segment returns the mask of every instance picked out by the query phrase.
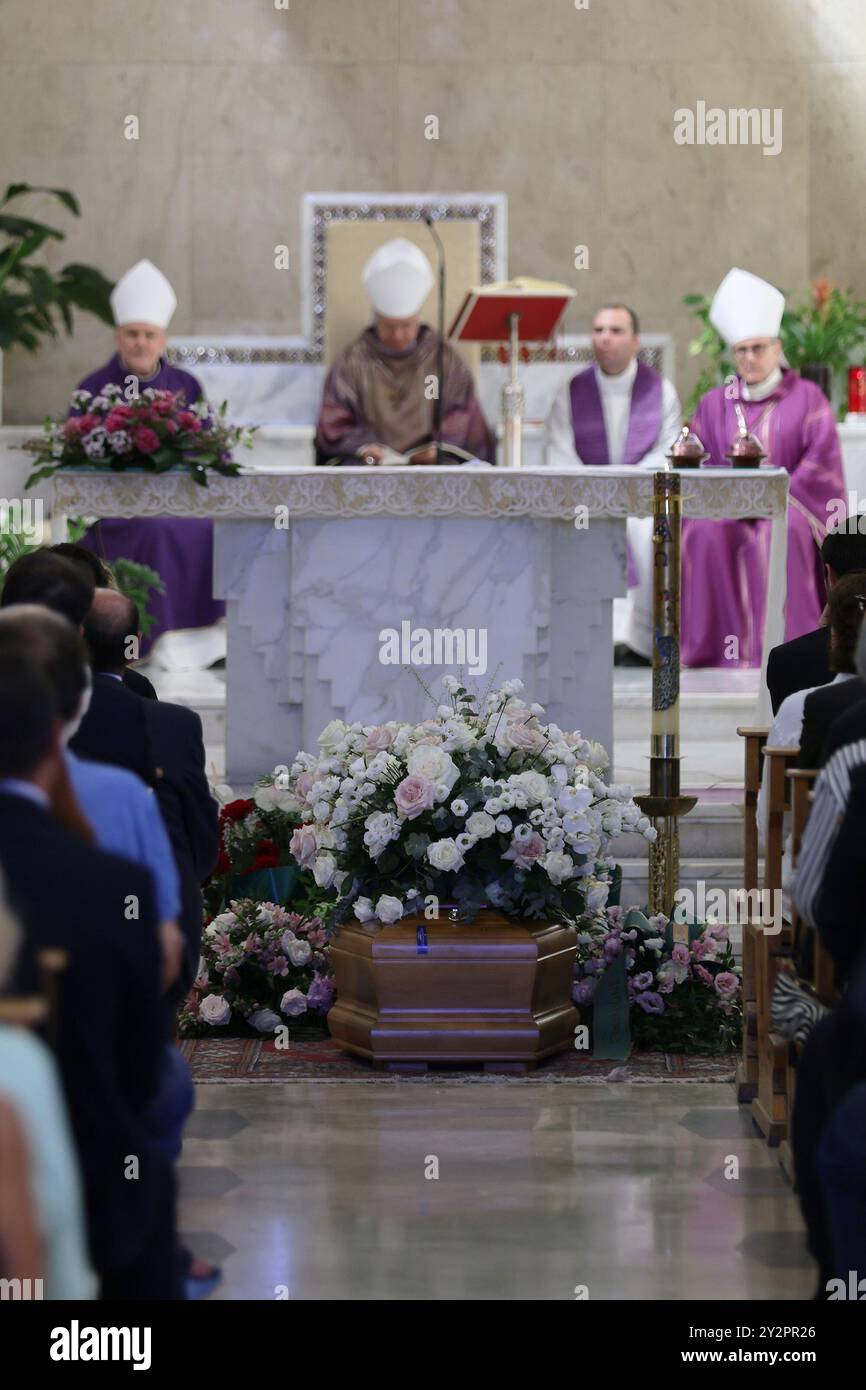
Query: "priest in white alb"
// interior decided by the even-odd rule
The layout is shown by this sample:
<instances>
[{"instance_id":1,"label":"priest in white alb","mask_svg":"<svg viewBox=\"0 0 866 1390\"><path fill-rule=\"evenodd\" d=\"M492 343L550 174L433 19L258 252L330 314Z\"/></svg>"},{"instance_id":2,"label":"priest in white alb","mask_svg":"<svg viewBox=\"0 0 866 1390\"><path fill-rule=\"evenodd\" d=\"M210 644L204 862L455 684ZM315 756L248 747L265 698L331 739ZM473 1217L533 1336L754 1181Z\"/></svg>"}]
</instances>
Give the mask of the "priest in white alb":
<instances>
[{"instance_id":1,"label":"priest in white alb","mask_svg":"<svg viewBox=\"0 0 866 1390\"><path fill-rule=\"evenodd\" d=\"M680 403L674 386L637 357L640 349L639 323L634 311L621 303L602 306L593 317L592 336L594 363L564 383L555 399L546 424L546 464L558 468L621 466L661 469L668 467L664 456L676 439L681 425ZM629 518L627 524L628 548L628 597L624 635L626 651L617 655L624 664L644 664L651 660L653 640L652 609L652 518Z\"/></svg>"}]
</instances>

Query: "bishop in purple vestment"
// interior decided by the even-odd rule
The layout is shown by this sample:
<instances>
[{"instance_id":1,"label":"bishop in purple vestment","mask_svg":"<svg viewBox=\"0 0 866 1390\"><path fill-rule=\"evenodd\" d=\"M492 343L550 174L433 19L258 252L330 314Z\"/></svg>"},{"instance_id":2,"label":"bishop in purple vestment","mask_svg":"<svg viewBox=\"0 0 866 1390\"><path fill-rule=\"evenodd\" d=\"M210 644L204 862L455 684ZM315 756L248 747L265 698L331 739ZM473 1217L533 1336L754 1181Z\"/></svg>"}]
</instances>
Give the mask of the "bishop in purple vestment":
<instances>
[{"instance_id":1,"label":"bishop in purple vestment","mask_svg":"<svg viewBox=\"0 0 866 1390\"><path fill-rule=\"evenodd\" d=\"M96 522L82 542L110 562L122 556L150 566L159 573L165 585L165 594L152 594L149 607L156 621L144 649L165 631L210 627L224 615L225 605L213 598L213 530L211 521L191 518L109 519ZM104 365L83 379L78 387L95 395L112 383L125 392L152 389L184 394L187 405L202 399L202 387L194 375L170 365L165 358L168 325L177 302L167 278L147 260L140 261L117 282L111 300L116 326L114 355Z\"/></svg>"},{"instance_id":2,"label":"bishop in purple vestment","mask_svg":"<svg viewBox=\"0 0 866 1390\"><path fill-rule=\"evenodd\" d=\"M820 388L782 365L778 332L785 301L777 289L747 272L732 270L712 301L711 319L733 349L738 369L737 381L711 390L700 400L691 425L710 453L709 465L728 466L725 456L738 432L737 403L767 454L767 466L783 467L789 474L786 640L816 629L826 601L820 552L831 504L845 497L840 446L832 408ZM711 667L760 665L767 596L770 524L768 519L741 521L687 520L682 527L681 661L686 666Z\"/></svg>"}]
</instances>

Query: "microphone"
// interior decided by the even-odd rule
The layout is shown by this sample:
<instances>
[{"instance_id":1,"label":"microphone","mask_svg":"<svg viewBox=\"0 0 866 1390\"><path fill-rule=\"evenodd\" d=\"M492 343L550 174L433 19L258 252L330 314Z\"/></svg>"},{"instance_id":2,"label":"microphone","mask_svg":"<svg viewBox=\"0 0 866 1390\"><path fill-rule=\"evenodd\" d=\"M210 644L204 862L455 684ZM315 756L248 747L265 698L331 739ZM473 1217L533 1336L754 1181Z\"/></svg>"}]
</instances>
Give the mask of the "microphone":
<instances>
[{"instance_id":1,"label":"microphone","mask_svg":"<svg viewBox=\"0 0 866 1390\"><path fill-rule=\"evenodd\" d=\"M445 389L444 370L445 295L445 250L430 212L423 214L423 219L429 230L437 248L438 262L438 335L437 396L434 409L434 437L436 444L436 464L443 464L442 443L442 426L444 393Z\"/></svg>"}]
</instances>

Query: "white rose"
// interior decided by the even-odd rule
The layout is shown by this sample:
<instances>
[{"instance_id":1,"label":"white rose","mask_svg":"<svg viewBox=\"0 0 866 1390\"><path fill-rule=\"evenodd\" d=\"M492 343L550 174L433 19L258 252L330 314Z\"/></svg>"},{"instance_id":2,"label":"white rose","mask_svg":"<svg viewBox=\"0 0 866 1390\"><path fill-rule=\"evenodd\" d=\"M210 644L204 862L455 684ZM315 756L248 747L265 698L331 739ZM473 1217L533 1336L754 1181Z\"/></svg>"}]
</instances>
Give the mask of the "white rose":
<instances>
[{"instance_id":1,"label":"white rose","mask_svg":"<svg viewBox=\"0 0 866 1390\"><path fill-rule=\"evenodd\" d=\"M277 796L276 789L271 785L266 785L255 788L253 795L253 799L255 804L259 809L267 812L276 809L277 803Z\"/></svg>"},{"instance_id":2,"label":"white rose","mask_svg":"<svg viewBox=\"0 0 866 1390\"><path fill-rule=\"evenodd\" d=\"M588 880L587 884L586 901L586 907L590 910L596 910L605 906L609 892L609 885L607 884L592 880Z\"/></svg>"},{"instance_id":3,"label":"white rose","mask_svg":"<svg viewBox=\"0 0 866 1390\"><path fill-rule=\"evenodd\" d=\"M407 766L409 775L416 775L424 777L436 786L438 791L440 785L447 786L446 797L451 790L459 777L459 770L448 753L438 745L420 744L413 748L408 757Z\"/></svg>"},{"instance_id":4,"label":"white rose","mask_svg":"<svg viewBox=\"0 0 866 1390\"><path fill-rule=\"evenodd\" d=\"M559 885L573 876L573 861L570 855L555 851L551 851L544 856L539 861L553 884Z\"/></svg>"},{"instance_id":5,"label":"white rose","mask_svg":"<svg viewBox=\"0 0 866 1390\"><path fill-rule=\"evenodd\" d=\"M286 1016L295 1017L307 1011L307 998L301 990L294 988L283 994L280 1003L281 1012Z\"/></svg>"},{"instance_id":6,"label":"white rose","mask_svg":"<svg viewBox=\"0 0 866 1390\"><path fill-rule=\"evenodd\" d=\"M359 897L353 905L353 911L355 916L359 922L364 923L368 922L374 919L375 913L371 899L364 897Z\"/></svg>"},{"instance_id":7,"label":"white rose","mask_svg":"<svg viewBox=\"0 0 866 1390\"><path fill-rule=\"evenodd\" d=\"M231 1010L227 1001L220 995L212 994L204 997L200 1002L199 1011L200 1019L212 1026L222 1026L230 1022Z\"/></svg>"},{"instance_id":8,"label":"white rose","mask_svg":"<svg viewBox=\"0 0 866 1390\"><path fill-rule=\"evenodd\" d=\"M466 822L466 832L478 839L485 839L495 834L496 824L492 816L484 811L473 812Z\"/></svg>"},{"instance_id":9,"label":"white rose","mask_svg":"<svg viewBox=\"0 0 866 1390\"><path fill-rule=\"evenodd\" d=\"M256 1030L262 1032L272 1032L282 1023L279 1015L268 1009L262 1009L253 1012L247 1016L247 1022Z\"/></svg>"},{"instance_id":10,"label":"white rose","mask_svg":"<svg viewBox=\"0 0 866 1390\"><path fill-rule=\"evenodd\" d=\"M312 953L312 949L309 942L305 940L297 939L294 942L290 943L287 954L292 964L297 967L303 966L310 960Z\"/></svg>"},{"instance_id":11,"label":"white rose","mask_svg":"<svg viewBox=\"0 0 866 1390\"><path fill-rule=\"evenodd\" d=\"M263 906L259 908L256 917L256 924L265 927L273 925L274 921L273 913Z\"/></svg>"},{"instance_id":12,"label":"white rose","mask_svg":"<svg viewBox=\"0 0 866 1390\"><path fill-rule=\"evenodd\" d=\"M391 924L399 920L404 914L404 909L401 900L389 895L381 895L376 905L376 917L385 924Z\"/></svg>"},{"instance_id":13,"label":"white rose","mask_svg":"<svg viewBox=\"0 0 866 1390\"><path fill-rule=\"evenodd\" d=\"M330 887L333 881L337 866L334 856L327 852L316 857L313 867L314 880L318 886L324 888Z\"/></svg>"},{"instance_id":14,"label":"white rose","mask_svg":"<svg viewBox=\"0 0 866 1390\"><path fill-rule=\"evenodd\" d=\"M284 813L294 813L300 809L300 803L296 795L288 789L282 789L274 788L276 809Z\"/></svg>"},{"instance_id":15,"label":"white rose","mask_svg":"<svg viewBox=\"0 0 866 1390\"><path fill-rule=\"evenodd\" d=\"M512 829L512 820L506 815L500 815L496 818L495 825L496 830L501 833L509 833Z\"/></svg>"},{"instance_id":16,"label":"white rose","mask_svg":"<svg viewBox=\"0 0 866 1390\"><path fill-rule=\"evenodd\" d=\"M468 809L468 805L466 801L459 798L452 802L450 807L451 811L455 816L464 817L467 813Z\"/></svg>"},{"instance_id":17,"label":"white rose","mask_svg":"<svg viewBox=\"0 0 866 1390\"><path fill-rule=\"evenodd\" d=\"M463 856L455 840L450 838L445 838L427 846L426 857L429 863L438 870L455 872L460 869L464 864Z\"/></svg>"},{"instance_id":18,"label":"white rose","mask_svg":"<svg viewBox=\"0 0 866 1390\"><path fill-rule=\"evenodd\" d=\"M542 774L536 771L529 770L521 773L511 775L508 779L508 785L513 789L518 789L525 794L529 805L537 805L547 796L549 791L547 778Z\"/></svg>"},{"instance_id":19,"label":"white rose","mask_svg":"<svg viewBox=\"0 0 866 1390\"><path fill-rule=\"evenodd\" d=\"M280 945L283 951L287 953L290 946L296 939L294 932L287 928L282 934L280 938Z\"/></svg>"},{"instance_id":20,"label":"white rose","mask_svg":"<svg viewBox=\"0 0 866 1390\"><path fill-rule=\"evenodd\" d=\"M331 721L319 735L317 741L326 751L331 752L343 741L347 732L347 727L343 721L336 719Z\"/></svg>"}]
</instances>

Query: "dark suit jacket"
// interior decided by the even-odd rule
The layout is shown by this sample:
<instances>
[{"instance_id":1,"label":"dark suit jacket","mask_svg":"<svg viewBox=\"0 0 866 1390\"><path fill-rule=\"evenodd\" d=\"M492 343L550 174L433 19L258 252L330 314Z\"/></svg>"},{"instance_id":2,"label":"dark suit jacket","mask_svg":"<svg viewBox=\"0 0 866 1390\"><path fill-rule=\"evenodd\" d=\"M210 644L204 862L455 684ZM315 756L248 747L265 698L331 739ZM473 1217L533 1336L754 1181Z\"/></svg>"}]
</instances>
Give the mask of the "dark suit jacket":
<instances>
[{"instance_id":1,"label":"dark suit jacket","mask_svg":"<svg viewBox=\"0 0 866 1390\"><path fill-rule=\"evenodd\" d=\"M770 651L767 666L767 684L771 698L773 714L777 713L782 701L790 694L809 687L827 684L834 678L829 663L830 641L830 627L826 626L775 647Z\"/></svg>"},{"instance_id":2,"label":"dark suit jacket","mask_svg":"<svg viewBox=\"0 0 866 1390\"><path fill-rule=\"evenodd\" d=\"M187 945L185 966L178 987L188 988L193 980L199 957L202 923L202 901L200 885L213 871L219 852L218 807L210 793L205 770L205 755L200 716L188 708L163 701L143 702L150 739L157 765L162 770L155 791L175 856L181 883L181 925Z\"/></svg>"},{"instance_id":3,"label":"dark suit jacket","mask_svg":"<svg viewBox=\"0 0 866 1390\"><path fill-rule=\"evenodd\" d=\"M133 668L126 668L123 674L123 683L131 692L143 698L154 699L158 698L154 687L147 677Z\"/></svg>"},{"instance_id":4,"label":"dark suit jacket","mask_svg":"<svg viewBox=\"0 0 866 1390\"><path fill-rule=\"evenodd\" d=\"M833 754L846 745L862 740L866 740L866 700L855 704L837 718L829 728L819 764L823 766Z\"/></svg>"},{"instance_id":5,"label":"dark suit jacket","mask_svg":"<svg viewBox=\"0 0 866 1390\"><path fill-rule=\"evenodd\" d=\"M96 672L93 678L93 690L90 706L77 732L69 745L73 752L84 758L123 767L135 773L149 786L155 783L155 762L144 712L151 701L146 702L126 688L123 682L108 674Z\"/></svg>"},{"instance_id":6,"label":"dark suit jacket","mask_svg":"<svg viewBox=\"0 0 866 1390\"><path fill-rule=\"evenodd\" d=\"M866 683L856 676L837 684L833 682L812 692L805 700L798 766L805 769L819 768L822 764L821 757L830 727L841 714L866 698Z\"/></svg>"},{"instance_id":7,"label":"dark suit jacket","mask_svg":"<svg viewBox=\"0 0 866 1390\"><path fill-rule=\"evenodd\" d=\"M57 1053L82 1171L92 1260L100 1273L128 1268L146 1241L165 1180L165 1160L151 1150L143 1116L161 1081L165 1043L165 1009L151 875L141 866L78 841L54 821L48 812L21 796L0 792L0 858L11 905L23 925L25 941L14 987L26 993L34 988L34 952L49 945L67 950L70 959L58 982ZM123 1171L131 1154L139 1159L139 1179L127 1179ZM126 918L130 894L138 899L138 920Z\"/></svg>"},{"instance_id":8,"label":"dark suit jacket","mask_svg":"<svg viewBox=\"0 0 866 1390\"><path fill-rule=\"evenodd\" d=\"M852 771L849 796L843 820L830 855L815 913L815 925L834 961L837 987L843 988L866 947L866 856L863 849L866 844L866 763Z\"/></svg>"}]
</instances>

